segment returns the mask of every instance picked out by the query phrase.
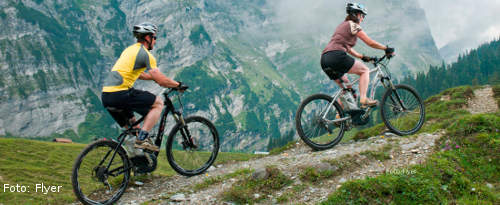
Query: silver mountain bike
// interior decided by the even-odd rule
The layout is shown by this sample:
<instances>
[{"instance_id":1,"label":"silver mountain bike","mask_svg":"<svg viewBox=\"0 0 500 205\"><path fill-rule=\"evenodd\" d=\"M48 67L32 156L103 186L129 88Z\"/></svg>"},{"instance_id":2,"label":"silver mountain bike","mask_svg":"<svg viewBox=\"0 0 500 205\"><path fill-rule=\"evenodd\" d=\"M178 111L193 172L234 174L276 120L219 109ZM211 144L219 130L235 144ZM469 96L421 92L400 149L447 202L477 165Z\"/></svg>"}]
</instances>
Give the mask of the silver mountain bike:
<instances>
[{"instance_id":1,"label":"silver mountain bike","mask_svg":"<svg viewBox=\"0 0 500 205\"><path fill-rule=\"evenodd\" d=\"M337 91L333 95L319 94L313 94L302 101L296 113L295 118L296 129L298 134L305 143L315 150L322 150L331 148L340 142L343 137L345 132L351 129L355 126L364 125L369 122L370 111L373 111L373 107L362 108L358 108L356 100L352 96L352 89L348 88L359 82L359 78L349 83L342 82L343 88ZM375 90L381 83L386 90L379 104L382 120L389 130L398 135L408 135L416 133L423 125L425 118L425 110L423 101L415 89L408 85L400 84L393 84L387 65L392 57L385 55L380 58L375 58L372 62L375 68L369 71L377 75L373 78L369 92L369 97L374 100Z\"/></svg>"}]
</instances>

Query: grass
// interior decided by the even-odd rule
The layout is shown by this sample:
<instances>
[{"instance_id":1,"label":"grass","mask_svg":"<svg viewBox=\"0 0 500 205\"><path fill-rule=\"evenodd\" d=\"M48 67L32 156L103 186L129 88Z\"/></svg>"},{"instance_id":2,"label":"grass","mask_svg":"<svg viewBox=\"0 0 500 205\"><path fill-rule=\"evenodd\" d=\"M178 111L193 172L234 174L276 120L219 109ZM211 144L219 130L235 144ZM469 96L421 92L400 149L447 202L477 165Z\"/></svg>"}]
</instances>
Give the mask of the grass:
<instances>
[{"instance_id":1,"label":"grass","mask_svg":"<svg viewBox=\"0 0 500 205\"><path fill-rule=\"evenodd\" d=\"M435 153L431 155L425 163L408 167L412 174L388 173L376 177L359 180L350 181L344 184L332 194L321 204L496 204L500 196L500 157L498 153L500 149L500 112L495 113L471 115L467 111L463 110L468 98L472 97L474 88L469 86L462 86L444 91L440 94L426 99L427 121L421 132L431 132L441 129L445 129L446 133L437 143ZM380 153L368 153L364 155L376 158L385 156ZM498 101L499 86L493 86L495 97ZM440 101L442 95L450 95L450 101ZM495 188L490 188L485 185L490 183Z\"/></svg>"},{"instance_id":2,"label":"grass","mask_svg":"<svg viewBox=\"0 0 500 205\"><path fill-rule=\"evenodd\" d=\"M238 181L228 190L222 193L222 197L225 201L229 201L234 202L240 204L252 204L259 201L264 200L267 195L271 194L275 191L279 190L293 182L290 178L282 174L278 168L272 167L267 167L266 170L270 175L267 179L253 179L249 177L242 179Z\"/></svg>"},{"instance_id":3,"label":"grass","mask_svg":"<svg viewBox=\"0 0 500 205\"><path fill-rule=\"evenodd\" d=\"M303 181L312 182L314 183L330 177L334 175L334 172L330 170L320 171L313 167L307 167L303 169L303 171L299 174L299 178Z\"/></svg>"},{"instance_id":4,"label":"grass","mask_svg":"<svg viewBox=\"0 0 500 205\"><path fill-rule=\"evenodd\" d=\"M473 97L473 89L478 87L464 86L453 88L444 91L439 94L430 97L424 101L426 114L426 118L424 125L420 131L415 134L426 132L432 132L443 127L445 127L458 116L469 113L463 109L467 104L467 99ZM372 127L364 129L359 131L354 135L353 139L357 141L381 134L386 129L385 124L381 123ZM445 95L450 96L450 101L440 101L441 97ZM437 124L432 124L428 127L429 122L434 122ZM448 111L453 110L453 113ZM500 86L499 89L500 92Z\"/></svg>"},{"instance_id":5,"label":"grass","mask_svg":"<svg viewBox=\"0 0 500 205\"><path fill-rule=\"evenodd\" d=\"M486 182L498 187L500 178L500 158L497 152L500 148L499 133L488 130L478 131L482 128L498 126L500 118L494 114L483 114L485 115L467 116L448 129L447 136L441 139L442 142L453 141L458 144L458 148L437 152L430 157L425 164L413 166L409 169L415 170L412 176L397 174L386 174L373 178L352 181L345 184L338 190L332 194L324 204L342 204L348 202L354 204L436 204L440 203L477 204L494 204L500 195L497 189L486 188ZM480 128L471 128L471 123Z\"/></svg>"},{"instance_id":6,"label":"grass","mask_svg":"<svg viewBox=\"0 0 500 205\"><path fill-rule=\"evenodd\" d=\"M73 194L70 179L71 171L74 160L84 147L82 144L60 144L21 139L12 139L0 138L0 176L0 183L2 186L0 190L0 203L9 204L36 204L42 202L58 204L73 202L75 198ZM62 186L60 193L52 193L44 194L39 192L35 192L35 185L42 183L45 185L51 185ZM22 193L8 191L4 192L4 184L29 186L28 192Z\"/></svg>"},{"instance_id":7,"label":"grass","mask_svg":"<svg viewBox=\"0 0 500 205\"><path fill-rule=\"evenodd\" d=\"M392 144L386 144L380 149L375 151L371 150L367 150L360 153L360 155L364 155L371 159L375 159L379 161L384 161L391 158L390 156L390 152L392 149Z\"/></svg>"},{"instance_id":8,"label":"grass","mask_svg":"<svg viewBox=\"0 0 500 205\"><path fill-rule=\"evenodd\" d=\"M72 192L71 177L71 170L75 159L81 151L87 145L81 144L64 144L14 138L0 138L0 203L7 204L38 204L42 203L57 204L63 204L75 202L76 198ZM257 155L242 153L232 153L220 152L215 163L220 164L232 163L236 161L244 161L258 157ZM162 150L159 155L158 168L152 174L158 177L166 177L178 174L173 171L167 161L165 152ZM42 183L46 186L50 185L61 186L60 192L44 194L39 191L35 193L35 186ZM29 192L21 193L8 191L4 193L4 184L29 186Z\"/></svg>"},{"instance_id":9,"label":"grass","mask_svg":"<svg viewBox=\"0 0 500 205\"><path fill-rule=\"evenodd\" d=\"M207 178L201 183L195 185L193 189L195 191L197 191L208 188L209 186L220 183L231 178L233 178L243 176L247 176L253 172L253 170L249 169L239 169L241 170L236 170L235 172L222 176L216 176L208 178Z\"/></svg>"},{"instance_id":10,"label":"grass","mask_svg":"<svg viewBox=\"0 0 500 205\"><path fill-rule=\"evenodd\" d=\"M337 169L334 174L334 176L337 176L341 174L346 171L349 171L357 167L361 167L364 162L360 160L360 159L359 155L352 155L348 154L342 156L338 158L330 159L326 159L322 161L328 163L333 166L337 167Z\"/></svg>"},{"instance_id":11,"label":"grass","mask_svg":"<svg viewBox=\"0 0 500 205\"><path fill-rule=\"evenodd\" d=\"M282 153L287 150L291 149L296 146L297 141L295 140L288 142L287 144L281 147L274 148L271 150L270 150L269 154L272 155L276 155Z\"/></svg>"}]
</instances>

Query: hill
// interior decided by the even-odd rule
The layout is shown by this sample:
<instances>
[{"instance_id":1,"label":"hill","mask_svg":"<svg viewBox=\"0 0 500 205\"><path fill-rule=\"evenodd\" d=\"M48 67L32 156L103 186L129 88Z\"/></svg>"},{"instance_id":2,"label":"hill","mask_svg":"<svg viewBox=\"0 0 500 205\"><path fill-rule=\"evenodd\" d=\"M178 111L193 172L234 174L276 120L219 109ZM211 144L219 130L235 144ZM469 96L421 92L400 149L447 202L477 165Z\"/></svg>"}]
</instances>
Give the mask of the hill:
<instances>
[{"instance_id":1,"label":"hill","mask_svg":"<svg viewBox=\"0 0 500 205\"><path fill-rule=\"evenodd\" d=\"M65 144L15 138L0 138L0 204L65 204L73 202L77 199L73 194L70 176L71 178L71 171L74 161L80 152L85 146L84 144ZM168 163L164 152L160 152L158 168L151 177L140 178L141 180L148 181L171 176L176 174L170 167ZM234 161L246 160L257 157L255 155L239 153L227 153L221 152L218 157L215 164L222 164ZM40 189L36 189L36 186L41 187L42 182L44 186L61 186L58 192L45 192ZM25 186L25 192L21 192L21 186ZM20 186L17 188L10 188L17 185Z\"/></svg>"},{"instance_id":2,"label":"hill","mask_svg":"<svg viewBox=\"0 0 500 205\"><path fill-rule=\"evenodd\" d=\"M344 142L329 150L314 152L301 142L292 143L273 155L257 159L220 166L204 175L187 178L176 176L162 181L145 184L144 187L131 187L120 201L125 202L157 204L176 202L190 204L219 204L224 202L242 204L300 203L313 204L319 203L328 204L406 204L410 203L425 204L450 203L477 204L477 203L494 204L499 197L500 165L498 150L500 150L499 133L500 121L498 107L500 100L500 85L495 86L477 87L465 86L449 89L425 100L427 113L425 126L415 135L400 137L386 132L378 126L361 131L369 137L360 138L356 141ZM478 101L485 102L493 107L486 109L482 108Z\"/></svg>"},{"instance_id":3,"label":"hill","mask_svg":"<svg viewBox=\"0 0 500 205\"><path fill-rule=\"evenodd\" d=\"M272 156L255 159L255 155L232 153L223 153L218 157L215 167L204 175L187 178L177 175L170 169L163 153L160 154L159 169L151 176L134 178L146 182L143 186L131 184L121 201L128 202L153 204L169 202L175 199L190 203L211 203L216 204L222 201L241 203L288 203L292 202L336 204L345 202L381 204L414 202L423 203L455 202L460 203L492 203L499 197L500 165L498 156L500 119L498 109L500 102L500 84L492 87L478 87L464 86L446 90L426 100L427 116L426 123L419 133L412 136L399 137L385 132L377 126L362 131L367 138L360 138L356 141L343 142L330 150L315 152L300 142L290 144L280 151L274 151ZM70 174L73 161L85 145L79 144L62 144L22 139L0 138L0 194L0 204L60 204L72 202L76 199L71 191ZM4 193L3 184L29 186L30 193ZM46 186L61 186L60 192L52 193L35 192L34 186L42 183ZM266 179L253 178L254 173L269 173ZM480 105L491 105L486 109Z\"/></svg>"}]
</instances>

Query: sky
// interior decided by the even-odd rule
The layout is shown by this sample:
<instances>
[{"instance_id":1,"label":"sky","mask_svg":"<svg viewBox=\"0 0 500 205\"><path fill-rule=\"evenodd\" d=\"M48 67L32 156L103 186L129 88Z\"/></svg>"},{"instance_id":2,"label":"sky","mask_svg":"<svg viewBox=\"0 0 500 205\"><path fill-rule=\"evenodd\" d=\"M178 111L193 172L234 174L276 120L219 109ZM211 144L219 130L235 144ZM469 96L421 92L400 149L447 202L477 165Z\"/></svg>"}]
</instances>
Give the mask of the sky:
<instances>
[{"instance_id":1,"label":"sky","mask_svg":"<svg viewBox=\"0 0 500 205\"><path fill-rule=\"evenodd\" d=\"M457 56L484 43L486 43L500 37L500 0L410 0L413 2L418 3L425 13L434 40L438 49L444 48L439 52L446 62L450 62L455 61ZM280 19L288 20L287 28L304 32L321 33L324 24L328 23L328 19L332 17L332 11L338 12L338 8L345 7L346 2L357 2L369 5L368 10L369 14L381 9L374 6L370 0L316 0L312 1L296 0L283 0L279 1L269 1ZM388 2L394 1L392 0L385 0ZM310 22L321 22L315 24Z\"/></svg>"},{"instance_id":2,"label":"sky","mask_svg":"<svg viewBox=\"0 0 500 205\"><path fill-rule=\"evenodd\" d=\"M449 43L459 40L468 41L471 48L476 47L483 43L490 41L500 36L500 0L418 0L421 6L425 11L431 31L438 48L442 47Z\"/></svg>"}]
</instances>

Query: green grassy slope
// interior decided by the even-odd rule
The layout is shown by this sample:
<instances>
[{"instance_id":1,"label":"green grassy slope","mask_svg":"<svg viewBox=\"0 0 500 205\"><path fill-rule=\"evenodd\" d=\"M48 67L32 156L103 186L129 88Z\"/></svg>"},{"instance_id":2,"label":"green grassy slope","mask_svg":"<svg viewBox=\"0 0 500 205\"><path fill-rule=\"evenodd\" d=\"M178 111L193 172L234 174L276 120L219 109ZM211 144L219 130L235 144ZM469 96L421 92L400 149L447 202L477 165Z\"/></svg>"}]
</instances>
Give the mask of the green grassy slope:
<instances>
[{"instance_id":1,"label":"green grassy slope","mask_svg":"<svg viewBox=\"0 0 500 205\"><path fill-rule=\"evenodd\" d=\"M11 138L0 138L0 204L63 204L73 202L77 199L72 192L71 177L71 171L74 161L80 152L86 145L82 144L64 144L31 140ZM247 160L255 157L255 155L238 153L220 153L215 163L217 164L238 161ZM157 176L171 176L176 174L170 167L166 159L164 149L160 153L158 168L153 174ZM46 186L60 186L60 192L49 192L45 195L40 189L36 190L36 184L42 183ZM26 186L26 192L10 192L9 187L4 190L5 184L12 186Z\"/></svg>"},{"instance_id":2,"label":"green grassy slope","mask_svg":"<svg viewBox=\"0 0 500 205\"><path fill-rule=\"evenodd\" d=\"M346 183L329 197L323 204L437 204L441 203L448 204L497 204L500 198L500 159L499 155L500 147L500 112L472 115L464 109L467 98L473 95L472 91L478 87L463 86L446 90L441 93L426 100L426 123L420 132L432 132L442 128L447 132L437 143L434 154L423 164L407 167L413 174L384 174L377 177L351 181ZM377 127L365 130L364 134L369 135L379 132L381 128ZM497 103L500 96L500 86L496 85L493 89ZM450 100L441 100L443 95L450 96Z\"/></svg>"}]
</instances>

